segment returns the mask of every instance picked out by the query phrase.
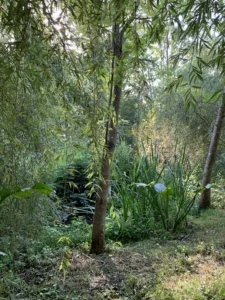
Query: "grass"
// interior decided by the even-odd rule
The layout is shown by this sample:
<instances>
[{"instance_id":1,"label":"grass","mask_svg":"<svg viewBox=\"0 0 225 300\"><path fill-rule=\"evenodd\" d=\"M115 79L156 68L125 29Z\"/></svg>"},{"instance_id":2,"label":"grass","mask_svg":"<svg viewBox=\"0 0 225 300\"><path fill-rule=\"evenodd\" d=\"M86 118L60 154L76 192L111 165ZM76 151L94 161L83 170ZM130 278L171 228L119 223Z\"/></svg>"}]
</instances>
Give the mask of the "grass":
<instances>
[{"instance_id":1,"label":"grass","mask_svg":"<svg viewBox=\"0 0 225 300\"><path fill-rule=\"evenodd\" d=\"M111 200L109 204L110 209L109 218L111 218L111 225L115 219L115 227L111 226L111 232L116 236L114 233L118 232L118 238L124 240L128 238L126 230L131 223L141 223L149 231L161 225L164 229L170 232L176 232L185 222L187 216L194 205L197 195L199 191L196 187L196 183L193 183L192 172L189 161L185 153L185 148L178 157L177 153L172 160L159 164L158 155L153 152L149 154L145 153L142 157L135 156L129 161L130 156L127 157L127 164L124 164L124 155L121 155L121 164L119 159L113 167L113 191ZM142 228L141 231L145 232L146 230ZM148 233L144 235L148 238Z\"/></svg>"},{"instance_id":2,"label":"grass","mask_svg":"<svg viewBox=\"0 0 225 300\"><path fill-rule=\"evenodd\" d=\"M59 250L52 252L48 249L37 258L32 260L24 255L7 267L1 262L0 287L0 300L11 298L27 300L40 299L68 299L72 300L83 299L92 299L96 300L107 299L127 300L148 299L200 300L210 299L221 300L225 299L225 219L225 210L214 209L203 212L199 218L191 217L188 221L189 225L185 232L181 232L175 236L171 236L169 240L167 235L162 234L143 241L125 245L113 242L109 245L106 253L98 256L88 254L86 244L82 244L79 249L73 249L73 253L69 256L71 267L64 280L63 273L58 271L63 252Z\"/></svg>"}]
</instances>

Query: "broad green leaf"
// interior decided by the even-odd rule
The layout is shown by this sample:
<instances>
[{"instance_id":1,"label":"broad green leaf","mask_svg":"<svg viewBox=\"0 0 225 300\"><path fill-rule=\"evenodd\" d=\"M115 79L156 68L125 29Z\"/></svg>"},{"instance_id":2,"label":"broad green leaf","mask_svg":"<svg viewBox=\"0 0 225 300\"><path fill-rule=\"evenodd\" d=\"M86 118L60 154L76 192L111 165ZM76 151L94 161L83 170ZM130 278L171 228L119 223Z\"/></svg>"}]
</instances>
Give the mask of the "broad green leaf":
<instances>
[{"instance_id":1,"label":"broad green leaf","mask_svg":"<svg viewBox=\"0 0 225 300\"><path fill-rule=\"evenodd\" d=\"M30 197L34 192L34 190L30 189L26 189L28 190L22 191L22 190L16 193L11 194L11 196L15 197L16 198L21 198Z\"/></svg>"},{"instance_id":2,"label":"broad green leaf","mask_svg":"<svg viewBox=\"0 0 225 300\"><path fill-rule=\"evenodd\" d=\"M22 189L19 187L18 186L13 189L4 189L0 190L0 202L11 196L16 198L20 198L29 197L35 192L38 192L46 194L53 192L52 188L46 185L41 183L37 183L32 187L24 188Z\"/></svg>"},{"instance_id":3,"label":"broad green leaf","mask_svg":"<svg viewBox=\"0 0 225 300\"><path fill-rule=\"evenodd\" d=\"M72 182L68 182L69 185L71 189L74 188L79 189L76 183Z\"/></svg>"},{"instance_id":4,"label":"broad green leaf","mask_svg":"<svg viewBox=\"0 0 225 300\"><path fill-rule=\"evenodd\" d=\"M18 187L16 187L13 189L4 189L0 190L0 202L1 202L8 197L14 194L15 193L20 192L21 190L21 188L17 186Z\"/></svg>"},{"instance_id":5,"label":"broad green leaf","mask_svg":"<svg viewBox=\"0 0 225 300\"><path fill-rule=\"evenodd\" d=\"M53 189L50 187L42 183L36 183L32 188L33 190L46 194L51 194L49 193L53 192Z\"/></svg>"},{"instance_id":6,"label":"broad green leaf","mask_svg":"<svg viewBox=\"0 0 225 300\"><path fill-rule=\"evenodd\" d=\"M59 270L60 272L63 268L63 262L62 260L59 266Z\"/></svg>"}]
</instances>

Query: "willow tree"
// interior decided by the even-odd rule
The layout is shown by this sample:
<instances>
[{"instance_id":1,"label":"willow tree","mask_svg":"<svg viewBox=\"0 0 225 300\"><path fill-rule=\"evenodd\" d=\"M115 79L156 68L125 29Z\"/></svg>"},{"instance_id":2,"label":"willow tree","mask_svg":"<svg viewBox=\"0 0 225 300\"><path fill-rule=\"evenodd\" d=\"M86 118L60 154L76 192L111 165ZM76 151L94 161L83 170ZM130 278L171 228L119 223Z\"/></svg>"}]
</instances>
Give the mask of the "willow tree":
<instances>
[{"instance_id":1,"label":"willow tree","mask_svg":"<svg viewBox=\"0 0 225 300\"><path fill-rule=\"evenodd\" d=\"M104 232L105 222L105 216L107 207L108 191L110 180L110 167L116 142L118 126L119 107L121 99L124 74L123 55L123 43L125 34L132 24L135 19L139 1L125 1L122 4L117 1L97 1L93 2L88 0L80 2L68 1L50 1L7 1L1 3L0 14L3 35L5 34L5 44L12 53L15 53L15 64L20 68L12 71L14 75L19 74L24 65L24 57L32 55L32 47L38 47L38 43L34 43L35 39L40 39L42 45L47 44L46 58L51 58L41 65L38 73L29 78L33 83L35 92L38 84L40 89L44 87L41 81L43 74L47 74L52 68L52 62L54 55L61 61L65 60L69 62L71 75L75 76L80 85L80 90L84 90L84 94L87 100L87 105L82 103L83 109L86 105L88 115L88 107L92 107L94 91L91 91L91 87L95 79L91 82L92 75L99 76L100 73L95 71L104 68L104 59L101 58L96 67L96 59L95 50L99 42L104 43L105 50L107 46L108 33L111 32L111 49L107 49L106 51L110 52L111 65L111 69L106 76L109 82L103 81L104 89L104 96L109 98L107 109L105 110L105 103L98 103L98 110L103 116L103 120L107 119L105 131L105 139L102 152L100 178L100 182L97 194L95 214L93 228L93 235L91 251L99 254L105 250ZM50 75L50 82L52 80L56 82L55 86L61 95L62 85ZM97 124L101 118L100 114L96 116L96 111L94 111L94 121ZM90 52L94 53L86 65L87 59ZM84 54L79 54L82 48ZM109 92L105 92L108 86L109 86ZM98 89L98 95L102 92ZM57 78L60 74L55 74ZM65 97L63 94L62 101ZM6 41L10 38L10 42ZM90 115L93 115L92 110Z\"/></svg>"},{"instance_id":2,"label":"willow tree","mask_svg":"<svg viewBox=\"0 0 225 300\"><path fill-rule=\"evenodd\" d=\"M56 163L52 154L52 148L58 154L64 154L68 141L72 144L83 130L84 124L83 92L80 86L76 68L80 64L68 44L72 38L70 33L74 28L68 21L68 13L65 8L68 1L41 1L0 1L0 69L1 79L0 83L1 97L1 109L2 113L0 118L2 126L1 135L3 147L6 149L4 156L5 165L8 170L4 170L4 179L10 178L9 184L13 186L20 184L30 184L26 182L22 183L25 179L29 182L38 179L32 177L29 172L37 176L50 173L49 167ZM74 132L74 128L79 122L79 129ZM22 170L28 175L21 176ZM79 110L79 117L75 114ZM17 182L10 180L17 178ZM73 136L69 132L73 130ZM7 147L3 145L6 141Z\"/></svg>"},{"instance_id":3,"label":"willow tree","mask_svg":"<svg viewBox=\"0 0 225 300\"><path fill-rule=\"evenodd\" d=\"M127 0L123 1L115 0L104 1L100 0L92 1L88 0L82 1L41 1L1 1L1 19L5 29L12 34L13 43L18 57L18 53L26 53L32 43L32 36L37 36L50 45L50 52L66 59L70 64L70 71L77 79L80 89L85 91L86 99L81 99L87 102L86 108L91 107L91 119L95 125L101 120L105 127L105 131L101 158L100 181L97 194L92 237L91 252L100 253L105 252L105 220L108 198L108 192L110 181L110 168L117 139L119 108L122 96L123 85L127 69L131 66L132 54L135 53L132 65L138 65L140 56L145 54L150 44L158 41L169 21L173 24L179 24L179 17L180 11L186 17L193 6L194 1L181 1ZM96 45L101 45L104 52L108 51L109 55L105 55L106 59L101 58L97 62L96 55ZM101 84L104 89L96 91L99 87L94 84L101 77L105 77ZM124 51L130 38L134 42L134 46L128 50ZM100 139L100 135L95 139L97 144ZM101 48L99 46L98 52L99 58ZM111 35L111 46L108 41ZM110 62L111 70L107 67ZM139 32L141 32L142 38L140 38ZM105 98L109 99L107 104ZM54 15L58 10L57 16ZM138 33L137 26L140 30Z\"/></svg>"},{"instance_id":4,"label":"willow tree","mask_svg":"<svg viewBox=\"0 0 225 300\"><path fill-rule=\"evenodd\" d=\"M170 5L167 1L151 1L143 2L139 0L129 0L121 2L122 1L107 1L110 5L112 18L111 31L112 48L111 49L111 77L109 81L110 85L109 100L108 106L110 112L106 124L103 152L101 162L100 183L97 193L92 235L91 252L98 254L105 251L105 220L107 209L109 185L110 185L110 166L112 162L118 134L118 127L119 109L122 97L122 93L124 84L129 67L137 70L141 69L144 74L145 63L149 64L152 61L147 58L146 50L150 47L151 43L158 43L164 32L167 22L167 17L171 15L174 5ZM128 47L129 40L132 40L133 44L131 48ZM143 78L143 84L146 84L146 78Z\"/></svg>"},{"instance_id":5,"label":"willow tree","mask_svg":"<svg viewBox=\"0 0 225 300\"><path fill-rule=\"evenodd\" d=\"M109 107L112 107L111 115L109 117L106 125L105 138L101 167L101 179L97 193L94 218L93 223L92 239L91 248L91 252L98 254L105 251L105 220L107 208L109 187L110 185L110 168L116 144L118 128L119 108L121 100L124 75L123 64L122 66L123 51L124 35L129 26L131 25L135 18L139 3L135 1L134 4L133 11L127 19L124 18L124 11L120 9L119 5L116 5L115 9L112 27L112 63L109 102Z\"/></svg>"},{"instance_id":6,"label":"willow tree","mask_svg":"<svg viewBox=\"0 0 225 300\"><path fill-rule=\"evenodd\" d=\"M194 91L198 90L202 90L204 79L204 73L207 69L210 73L216 70L220 75L220 86L224 86L225 64L224 56L225 46L224 39L225 27L220 25L225 23L225 10L224 1L188 1L178 4L174 12L177 25L178 37L180 44L180 48L178 53L172 57L175 64L189 64L189 72L185 76L180 74L175 81L170 84L168 88L169 90L173 87L181 86L186 87L185 96L185 100L187 109L191 106L195 107L197 102L194 95ZM218 145L220 138L225 109L225 104L223 88L221 88L212 95L211 100L221 100L211 138L211 140L204 167L202 179L203 192L200 198L199 208L202 209L208 208L211 204L211 193L210 186L212 178L212 171L216 156Z\"/></svg>"},{"instance_id":7,"label":"willow tree","mask_svg":"<svg viewBox=\"0 0 225 300\"><path fill-rule=\"evenodd\" d=\"M105 86L109 86L109 93L105 92L105 96L109 98L107 109L101 108L105 116L105 130L100 171L100 182L97 189L95 211L93 223L93 227L91 247L91 252L98 254L105 251L105 220L107 209L109 185L110 185L110 171L118 133L118 125L119 109L122 97L122 92L127 72L129 67L137 65L140 69L144 67L139 65L141 59L149 63L149 61L142 58L150 44L159 41L167 23L167 18L172 12L174 8L174 2L171 6L167 1L151 1L143 2L139 0L130 0L124 1L113 0L109 1L97 1L94 3L85 0L82 7L79 1L76 5L71 3L70 9L73 19L82 30L87 39L95 41L89 44L85 42L82 44L87 56L91 46L92 55L88 61L92 74L96 74L96 78L101 73L106 63L102 59L96 64L96 45L101 41L107 45L107 34L111 33L111 41L110 54L107 59L106 64L110 60L111 70L104 76L108 78L108 82L104 81ZM133 46L128 50L128 40L132 40ZM95 31L98 35L92 36ZM140 38L139 32L141 32L142 38ZM95 117L93 120L98 121ZM99 71L99 64L101 69Z\"/></svg>"}]
</instances>

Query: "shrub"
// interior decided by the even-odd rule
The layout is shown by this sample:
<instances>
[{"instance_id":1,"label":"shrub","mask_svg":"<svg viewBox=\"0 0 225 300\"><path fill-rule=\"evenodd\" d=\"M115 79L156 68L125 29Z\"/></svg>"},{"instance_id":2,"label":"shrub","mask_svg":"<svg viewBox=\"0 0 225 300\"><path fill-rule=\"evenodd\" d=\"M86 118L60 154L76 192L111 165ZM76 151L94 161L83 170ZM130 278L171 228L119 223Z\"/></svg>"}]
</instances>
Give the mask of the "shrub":
<instances>
[{"instance_id":1,"label":"shrub","mask_svg":"<svg viewBox=\"0 0 225 300\"><path fill-rule=\"evenodd\" d=\"M34 194L30 196L31 197L18 199L14 198L9 198L5 200L0 207L0 251L6 252L10 251L11 253L15 252L18 248L27 248L30 244L33 239L37 239L42 235L44 226L48 224L54 220L55 216L55 206L53 202L46 196L42 196Z\"/></svg>"},{"instance_id":2,"label":"shrub","mask_svg":"<svg viewBox=\"0 0 225 300\"><path fill-rule=\"evenodd\" d=\"M87 220L91 222L93 216L94 202L94 194L90 197L90 190L92 186L88 177L88 171L87 173L88 165L88 160L79 161L79 160L74 163L67 165L60 165L55 172L55 179L54 186L57 196L60 201L60 204L58 208L58 212L63 222L69 223L73 217L78 216L86 216Z\"/></svg>"},{"instance_id":3,"label":"shrub","mask_svg":"<svg viewBox=\"0 0 225 300\"><path fill-rule=\"evenodd\" d=\"M83 218L79 217L78 217L72 221L71 224L67 225L62 224L55 226L48 226L46 227L41 239L40 240L40 247L48 246L51 248L55 249L60 248L60 244L59 246L58 241L61 237L67 237L69 238L71 242L71 246L77 246L87 242L89 243L91 239L91 225L87 224L87 223Z\"/></svg>"},{"instance_id":4,"label":"shrub","mask_svg":"<svg viewBox=\"0 0 225 300\"><path fill-rule=\"evenodd\" d=\"M130 227L131 223L133 228L137 224L146 223L148 228L152 228L156 226L161 226L168 231L176 231L182 225L191 209L194 204L197 195L197 191L191 183L192 177L192 171L184 149L180 156L175 155L172 161L159 162L158 155L153 151L148 155L144 150L142 156L133 155L128 151L121 151L121 157L118 155L113 171L114 187L114 192L110 202L109 219L118 224L113 227L121 232L125 232L125 226ZM108 231L110 227L108 224ZM116 212L118 215L116 218Z\"/></svg>"}]
</instances>

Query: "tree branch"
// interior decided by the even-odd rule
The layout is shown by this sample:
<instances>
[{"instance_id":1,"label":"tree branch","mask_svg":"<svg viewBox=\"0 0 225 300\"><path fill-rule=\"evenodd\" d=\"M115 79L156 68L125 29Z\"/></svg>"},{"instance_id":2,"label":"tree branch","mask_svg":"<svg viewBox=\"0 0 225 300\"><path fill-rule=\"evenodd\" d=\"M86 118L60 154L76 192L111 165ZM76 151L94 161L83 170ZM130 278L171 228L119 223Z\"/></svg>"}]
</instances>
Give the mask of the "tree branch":
<instances>
[{"instance_id":1,"label":"tree branch","mask_svg":"<svg viewBox=\"0 0 225 300\"><path fill-rule=\"evenodd\" d=\"M127 21L123 27L120 32L120 38L122 39L125 32L131 23L136 19L136 14L138 9L139 3L140 5L140 0L136 0L135 3L134 11L133 12L131 16Z\"/></svg>"}]
</instances>

